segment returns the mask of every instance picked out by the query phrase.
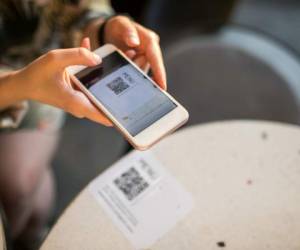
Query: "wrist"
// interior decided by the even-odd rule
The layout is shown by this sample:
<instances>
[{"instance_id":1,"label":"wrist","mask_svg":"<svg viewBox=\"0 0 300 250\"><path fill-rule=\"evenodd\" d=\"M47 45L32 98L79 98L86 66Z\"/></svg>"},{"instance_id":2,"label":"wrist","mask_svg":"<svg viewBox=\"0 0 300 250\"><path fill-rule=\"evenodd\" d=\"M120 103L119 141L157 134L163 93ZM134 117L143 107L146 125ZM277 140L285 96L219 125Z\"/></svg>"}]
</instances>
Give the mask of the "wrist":
<instances>
[{"instance_id":1,"label":"wrist","mask_svg":"<svg viewBox=\"0 0 300 250\"><path fill-rule=\"evenodd\" d=\"M20 88L21 83L18 75L18 71L11 71L11 72L4 73L6 74L0 76L0 109L8 107L18 102L22 101L26 99L26 93L23 88Z\"/></svg>"},{"instance_id":2,"label":"wrist","mask_svg":"<svg viewBox=\"0 0 300 250\"><path fill-rule=\"evenodd\" d=\"M9 81L11 85L11 87L15 94L15 95L19 102L20 101L31 99L30 94L29 87L25 78L24 77L23 73L22 75L22 70L18 70L13 72L12 72L9 77Z\"/></svg>"},{"instance_id":3,"label":"wrist","mask_svg":"<svg viewBox=\"0 0 300 250\"><path fill-rule=\"evenodd\" d=\"M100 46L101 45L99 42L98 32L100 28L105 20L104 18L100 18L90 22L88 26L86 27L83 33L83 37L88 37L90 38L92 50L94 50Z\"/></svg>"},{"instance_id":4,"label":"wrist","mask_svg":"<svg viewBox=\"0 0 300 250\"><path fill-rule=\"evenodd\" d=\"M109 21L115 17L115 15L113 15L108 17L99 25L97 33L97 39L99 43L100 46L103 46L106 42L106 27Z\"/></svg>"}]
</instances>

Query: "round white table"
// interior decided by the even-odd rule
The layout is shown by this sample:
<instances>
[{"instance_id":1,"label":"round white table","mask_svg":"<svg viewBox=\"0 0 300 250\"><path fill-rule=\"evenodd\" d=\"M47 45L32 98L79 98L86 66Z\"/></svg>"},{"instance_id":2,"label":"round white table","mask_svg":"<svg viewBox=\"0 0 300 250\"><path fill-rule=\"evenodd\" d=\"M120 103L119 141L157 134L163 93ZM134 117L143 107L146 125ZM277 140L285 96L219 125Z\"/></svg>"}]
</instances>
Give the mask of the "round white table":
<instances>
[{"instance_id":1,"label":"round white table","mask_svg":"<svg viewBox=\"0 0 300 250\"><path fill-rule=\"evenodd\" d=\"M218 249L222 248L238 250L256 249L281 250L300 249L300 131L299 127L277 123L246 121L231 121L214 123L187 128L168 137L150 150L168 171L192 195L194 202L194 208L188 214L157 242L148 249L154 250L181 250ZM133 248L129 241L118 229L88 190L84 189L62 215L41 247L42 250L58 249L87 250L97 249L110 250L128 250Z\"/></svg>"}]
</instances>

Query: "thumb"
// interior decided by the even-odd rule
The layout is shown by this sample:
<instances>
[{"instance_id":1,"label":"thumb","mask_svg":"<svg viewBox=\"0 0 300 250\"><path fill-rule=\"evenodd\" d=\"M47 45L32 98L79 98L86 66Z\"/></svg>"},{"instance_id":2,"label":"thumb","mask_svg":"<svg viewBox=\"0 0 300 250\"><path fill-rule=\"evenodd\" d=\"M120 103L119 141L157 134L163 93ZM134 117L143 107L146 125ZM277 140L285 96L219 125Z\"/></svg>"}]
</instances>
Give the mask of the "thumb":
<instances>
[{"instance_id":1,"label":"thumb","mask_svg":"<svg viewBox=\"0 0 300 250\"><path fill-rule=\"evenodd\" d=\"M91 50L91 47L90 38L86 37L81 41L81 43L80 47L87 48L85 49Z\"/></svg>"},{"instance_id":2,"label":"thumb","mask_svg":"<svg viewBox=\"0 0 300 250\"><path fill-rule=\"evenodd\" d=\"M54 50L50 52L46 55L46 58L51 61L57 67L64 69L69 66L75 65L94 66L99 64L103 61L102 60L99 55L96 54L92 52L85 48L74 48L70 49L62 49Z\"/></svg>"},{"instance_id":3,"label":"thumb","mask_svg":"<svg viewBox=\"0 0 300 250\"><path fill-rule=\"evenodd\" d=\"M136 28L134 24L130 19L126 17L123 17L119 19L120 26L117 28L119 28L119 32L121 33L123 38L125 42L128 47L135 47L140 45L140 41L138 33Z\"/></svg>"}]
</instances>

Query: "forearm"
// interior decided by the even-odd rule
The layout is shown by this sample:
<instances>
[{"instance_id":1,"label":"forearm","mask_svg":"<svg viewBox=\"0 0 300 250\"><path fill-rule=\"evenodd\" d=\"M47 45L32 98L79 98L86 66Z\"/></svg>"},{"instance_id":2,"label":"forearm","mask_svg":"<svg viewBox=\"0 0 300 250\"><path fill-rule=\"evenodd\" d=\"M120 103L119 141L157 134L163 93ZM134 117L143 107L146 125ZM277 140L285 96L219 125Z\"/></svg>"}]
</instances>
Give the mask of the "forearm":
<instances>
[{"instance_id":1,"label":"forearm","mask_svg":"<svg viewBox=\"0 0 300 250\"><path fill-rule=\"evenodd\" d=\"M0 75L0 110L4 109L16 103L25 99L25 92L24 92L22 84L19 78L18 73L17 71L11 71L13 72L5 73Z\"/></svg>"}]
</instances>

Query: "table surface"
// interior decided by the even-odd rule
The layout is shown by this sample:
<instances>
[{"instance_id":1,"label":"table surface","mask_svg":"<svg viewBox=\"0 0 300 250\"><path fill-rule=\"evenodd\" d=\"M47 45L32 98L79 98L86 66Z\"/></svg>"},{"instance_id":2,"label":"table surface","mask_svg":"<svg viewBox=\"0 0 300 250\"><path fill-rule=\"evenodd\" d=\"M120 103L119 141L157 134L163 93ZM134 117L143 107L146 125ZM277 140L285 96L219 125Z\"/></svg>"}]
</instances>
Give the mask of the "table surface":
<instances>
[{"instance_id":1,"label":"table surface","mask_svg":"<svg viewBox=\"0 0 300 250\"><path fill-rule=\"evenodd\" d=\"M246 121L230 121L197 126L182 130L165 139L151 150L159 160L168 170L193 196L195 206L191 212L170 231L150 248L162 250L170 249L174 250L193 249L218 249L226 245L226 249L281 249L300 249L300 131L299 127L277 123ZM81 192L64 213L52 230L41 248L42 250L55 249L101 249L106 250L133 249L129 242L113 223L88 190L87 188Z\"/></svg>"}]
</instances>

